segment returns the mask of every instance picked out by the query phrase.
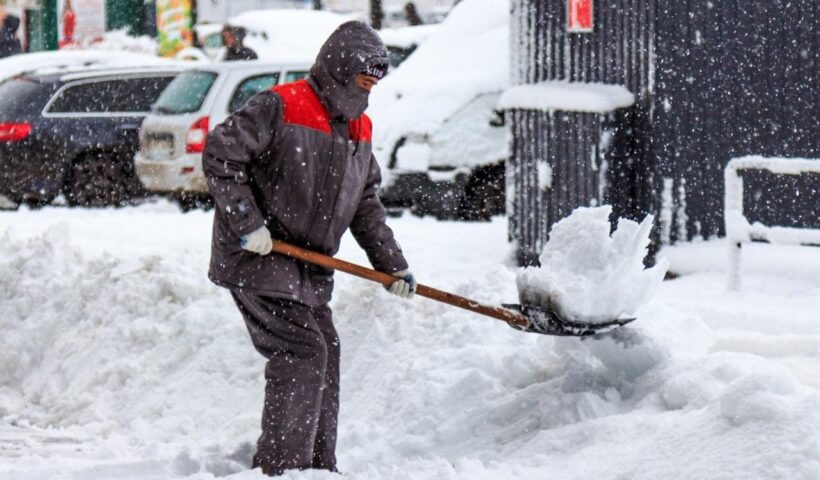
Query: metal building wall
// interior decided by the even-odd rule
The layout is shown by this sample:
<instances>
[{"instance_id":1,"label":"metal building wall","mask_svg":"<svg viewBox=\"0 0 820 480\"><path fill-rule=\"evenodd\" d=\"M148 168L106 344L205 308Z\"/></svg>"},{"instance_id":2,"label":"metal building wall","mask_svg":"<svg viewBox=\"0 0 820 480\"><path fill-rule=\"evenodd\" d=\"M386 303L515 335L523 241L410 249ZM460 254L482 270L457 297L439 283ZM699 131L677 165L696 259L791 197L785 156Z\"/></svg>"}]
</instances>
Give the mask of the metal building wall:
<instances>
[{"instance_id":1,"label":"metal building wall","mask_svg":"<svg viewBox=\"0 0 820 480\"><path fill-rule=\"evenodd\" d=\"M507 198L512 201L514 214L510 216L510 234L518 243L518 263L524 265L536 264L552 224L571 213L577 206L598 204L602 195L602 171L598 145L603 125L601 118L596 114L572 112L558 112L550 113L515 110L510 113L511 127L513 132L511 157L506 163Z\"/></svg>"},{"instance_id":2,"label":"metal building wall","mask_svg":"<svg viewBox=\"0 0 820 480\"><path fill-rule=\"evenodd\" d=\"M749 154L820 159L820 2L812 0L594 0L594 31L590 33L566 33L566 0L512 0L512 83L527 84L550 80L620 84L637 95L636 106L598 118L598 125L581 114L561 112L511 111L512 141L508 170L510 237L518 243L520 262L531 263L543 246L550 226L574 208L598 200L613 205L617 215L638 218L647 212L656 214L658 244L723 234L723 168L731 158ZM746 217L772 225L809 226L820 224L817 177L783 177L749 173L746 185ZM555 177L551 188L539 189L538 174L541 162L579 178ZM599 196L591 200L586 189L576 189L573 182L598 182ZM608 142L593 141L596 128Z\"/></svg>"},{"instance_id":3,"label":"metal building wall","mask_svg":"<svg viewBox=\"0 0 820 480\"><path fill-rule=\"evenodd\" d=\"M673 225L669 241L684 240L697 236L709 237L723 234L723 168L731 158L751 154L770 156L820 158L820 32L820 3L815 0L667 0L659 2L657 21L657 89L652 131L654 159L669 191L661 205ZM746 213L749 218L771 224L796 226L820 223L816 179L750 174L746 184ZM795 194L801 191L804 200L793 202ZM815 201L805 201L813 192Z\"/></svg>"},{"instance_id":4,"label":"metal building wall","mask_svg":"<svg viewBox=\"0 0 820 480\"><path fill-rule=\"evenodd\" d=\"M594 31L590 33L566 33L566 0L512 0L512 84L528 84L546 81L596 82L623 85L637 96L635 107L607 115L572 112L543 112L528 110L511 111L512 145L507 170L511 238L518 243L518 261L523 264L534 264L548 236L549 227L577 207L603 202L613 204L618 215L640 217L652 207L654 198L649 144L637 133L645 131L649 122L654 69L653 65L655 0L616 0L594 2ZM553 171L551 187L545 188L538 174L547 170Z\"/></svg>"}]
</instances>

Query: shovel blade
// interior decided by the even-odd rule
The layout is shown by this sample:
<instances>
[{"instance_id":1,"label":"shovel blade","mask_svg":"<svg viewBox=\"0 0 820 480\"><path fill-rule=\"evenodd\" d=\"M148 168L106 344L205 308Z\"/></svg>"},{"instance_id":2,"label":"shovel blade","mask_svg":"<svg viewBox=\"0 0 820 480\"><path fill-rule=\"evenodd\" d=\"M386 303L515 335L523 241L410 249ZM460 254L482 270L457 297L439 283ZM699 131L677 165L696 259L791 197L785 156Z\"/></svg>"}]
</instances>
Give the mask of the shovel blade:
<instances>
[{"instance_id":1,"label":"shovel blade","mask_svg":"<svg viewBox=\"0 0 820 480\"><path fill-rule=\"evenodd\" d=\"M504 304L503 307L520 313L527 317L530 322L528 326L511 325L511 327L526 332L557 336L576 336L580 337L591 336L603 333L627 324L635 320L635 318L620 318L600 323L585 323L562 319L555 311L538 306L532 305Z\"/></svg>"}]
</instances>

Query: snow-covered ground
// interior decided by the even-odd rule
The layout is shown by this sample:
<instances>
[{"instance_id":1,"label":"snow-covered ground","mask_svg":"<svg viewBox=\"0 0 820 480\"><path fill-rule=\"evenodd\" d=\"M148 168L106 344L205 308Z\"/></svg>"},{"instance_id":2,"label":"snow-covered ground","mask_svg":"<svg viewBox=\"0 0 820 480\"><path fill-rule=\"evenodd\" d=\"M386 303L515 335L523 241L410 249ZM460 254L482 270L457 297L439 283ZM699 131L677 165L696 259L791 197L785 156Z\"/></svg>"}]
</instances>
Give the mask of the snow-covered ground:
<instances>
[{"instance_id":1,"label":"snow-covered ground","mask_svg":"<svg viewBox=\"0 0 820 480\"><path fill-rule=\"evenodd\" d=\"M820 248L751 244L744 251L744 291L726 293L726 245L720 240L675 247L664 252L680 278L662 284L653 302L638 310L639 320L616 341L555 338L517 332L498 322L422 299L398 300L371 283L338 274L333 306L343 350L342 403L338 455L344 478L359 479L786 479L817 480L820 471ZM206 280L211 213L182 213L162 202L134 208L98 210L48 209L0 213L0 479L159 479L262 478L247 467L257 434L262 396L262 358L255 353L227 293ZM416 274L422 282L491 303L516 301L515 270L504 265L510 254L503 218L489 223L452 223L406 217L390 220ZM365 254L347 236L339 256L365 264ZM343 478L324 472L291 472L286 478L309 480Z\"/></svg>"}]
</instances>

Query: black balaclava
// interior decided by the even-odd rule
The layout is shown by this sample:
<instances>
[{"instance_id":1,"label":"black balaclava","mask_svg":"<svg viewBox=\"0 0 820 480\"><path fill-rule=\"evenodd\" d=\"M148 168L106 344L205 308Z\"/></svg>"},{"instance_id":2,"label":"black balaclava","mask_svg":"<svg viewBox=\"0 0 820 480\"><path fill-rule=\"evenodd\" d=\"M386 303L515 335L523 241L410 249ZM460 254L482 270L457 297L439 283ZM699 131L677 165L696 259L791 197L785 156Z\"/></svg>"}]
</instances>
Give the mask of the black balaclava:
<instances>
[{"instance_id":1,"label":"black balaclava","mask_svg":"<svg viewBox=\"0 0 820 480\"><path fill-rule=\"evenodd\" d=\"M332 118L342 117L348 120L357 118L367 109L369 93L355 84L354 79L356 74L368 71L385 69L389 62L386 48L375 30L364 23L357 21L350 21L339 26L323 45L311 70L309 80Z\"/></svg>"}]
</instances>

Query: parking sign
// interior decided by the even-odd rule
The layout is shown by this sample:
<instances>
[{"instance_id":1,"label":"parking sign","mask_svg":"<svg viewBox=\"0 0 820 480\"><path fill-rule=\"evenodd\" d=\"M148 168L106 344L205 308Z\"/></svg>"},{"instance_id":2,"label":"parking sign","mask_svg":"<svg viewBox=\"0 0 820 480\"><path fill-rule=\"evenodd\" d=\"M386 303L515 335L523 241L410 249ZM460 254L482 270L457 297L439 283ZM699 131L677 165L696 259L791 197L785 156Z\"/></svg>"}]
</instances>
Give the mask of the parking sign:
<instances>
[{"instance_id":1,"label":"parking sign","mask_svg":"<svg viewBox=\"0 0 820 480\"><path fill-rule=\"evenodd\" d=\"M575 33L593 32L593 0L567 0L567 31Z\"/></svg>"}]
</instances>

